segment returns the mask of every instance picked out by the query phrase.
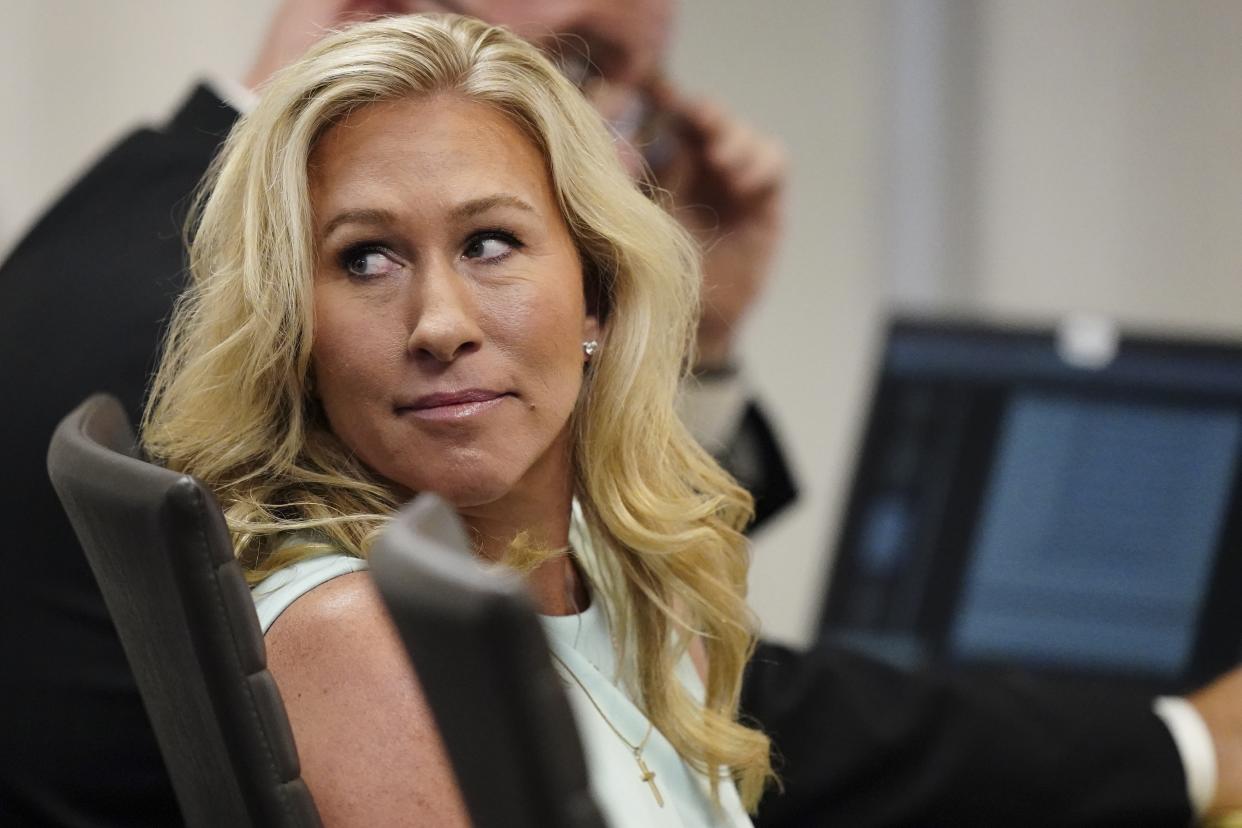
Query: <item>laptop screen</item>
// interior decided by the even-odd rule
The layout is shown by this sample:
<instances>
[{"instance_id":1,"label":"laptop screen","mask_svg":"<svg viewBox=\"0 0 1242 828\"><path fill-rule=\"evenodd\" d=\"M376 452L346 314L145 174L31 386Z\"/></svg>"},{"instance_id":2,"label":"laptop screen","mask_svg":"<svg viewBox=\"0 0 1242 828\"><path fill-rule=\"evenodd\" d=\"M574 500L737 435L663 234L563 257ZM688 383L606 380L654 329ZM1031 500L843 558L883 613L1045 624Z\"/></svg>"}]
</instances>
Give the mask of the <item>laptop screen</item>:
<instances>
[{"instance_id":1,"label":"laptop screen","mask_svg":"<svg viewBox=\"0 0 1242 828\"><path fill-rule=\"evenodd\" d=\"M835 563L823 622L825 631L900 662L1015 665L1061 674L1117 678L1175 688L1232 665L1242 641L1242 562L1239 480L1242 451L1242 346L1125 338L1112 361L1087 369L1066 362L1052 332L899 321L892 326Z\"/></svg>"}]
</instances>

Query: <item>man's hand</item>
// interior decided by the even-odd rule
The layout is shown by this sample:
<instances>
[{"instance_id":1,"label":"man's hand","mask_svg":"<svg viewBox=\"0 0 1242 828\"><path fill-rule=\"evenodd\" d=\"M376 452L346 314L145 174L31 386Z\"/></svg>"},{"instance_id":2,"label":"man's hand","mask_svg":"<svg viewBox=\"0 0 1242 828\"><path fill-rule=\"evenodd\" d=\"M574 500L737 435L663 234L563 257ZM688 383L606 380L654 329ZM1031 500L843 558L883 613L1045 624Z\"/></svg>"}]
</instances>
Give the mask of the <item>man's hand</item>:
<instances>
[{"instance_id":1,"label":"man's hand","mask_svg":"<svg viewBox=\"0 0 1242 828\"><path fill-rule=\"evenodd\" d=\"M683 99L664 83L654 84L650 95L677 134L676 148L667 162L653 161L659 185L672 194L674 212L705 248L702 314L698 334L698 356L700 369L720 368L728 363L739 324L767 281L782 230L787 163L784 148L775 138L760 133L714 103Z\"/></svg>"},{"instance_id":2,"label":"man's hand","mask_svg":"<svg viewBox=\"0 0 1242 828\"><path fill-rule=\"evenodd\" d=\"M1187 697L1200 714L1211 733L1215 748L1217 764L1217 785L1216 794L1207 815L1210 819L1242 811L1242 666Z\"/></svg>"}]
</instances>

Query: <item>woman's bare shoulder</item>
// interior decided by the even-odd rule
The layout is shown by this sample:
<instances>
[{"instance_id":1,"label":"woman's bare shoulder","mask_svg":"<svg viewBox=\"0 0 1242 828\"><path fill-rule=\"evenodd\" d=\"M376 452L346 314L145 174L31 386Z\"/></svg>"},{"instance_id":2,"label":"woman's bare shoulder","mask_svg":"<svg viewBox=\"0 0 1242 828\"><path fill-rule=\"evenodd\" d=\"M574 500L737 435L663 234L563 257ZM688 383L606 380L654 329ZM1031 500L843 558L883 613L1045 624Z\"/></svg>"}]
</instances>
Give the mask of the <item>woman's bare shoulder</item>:
<instances>
[{"instance_id":1,"label":"woman's bare shoulder","mask_svg":"<svg viewBox=\"0 0 1242 828\"><path fill-rule=\"evenodd\" d=\"M399 644L379 595L366 571L357 571L332 578L299 597L275 620L264 638L270 660L290 649L298 654L300 666L306 666L301 657L309 658L314 661L353 657L363 659L380 654L379 648L367 647L360 652L355 645L361 640L373 641L377 635L386 638L391 633L395 643ZM388 642L382 640L373 642L381 645Z\"/></svg>"},{"instance_id":2,"label":"woman's bare shoulder","mask_svg":"<svg viewBox=\"0 0 1242 828\"><path fill-rule=\"evenodd\" d=\"M462 825L469 824L456 783L430 710L397 633L367 572L355 572L331 579L295 600L276 620L265 637L269 667L278 684L289 715L305 779L327 825L415 824Z\"/></svg>"}]
</instances>

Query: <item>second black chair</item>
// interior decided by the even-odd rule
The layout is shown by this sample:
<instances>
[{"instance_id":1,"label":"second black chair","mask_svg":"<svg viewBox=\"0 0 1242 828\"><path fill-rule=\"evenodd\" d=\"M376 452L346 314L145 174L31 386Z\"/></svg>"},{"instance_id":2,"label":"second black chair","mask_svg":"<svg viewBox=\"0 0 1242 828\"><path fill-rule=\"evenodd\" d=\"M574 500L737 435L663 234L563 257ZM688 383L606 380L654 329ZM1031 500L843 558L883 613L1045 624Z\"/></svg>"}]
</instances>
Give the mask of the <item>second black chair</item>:
<instances>
[{"instance_id":1,"label":"second black chair","mask_svg":"<svg viewBox=\"0 0 1242 828\"><path fill-rule=\"evenodd\" d=\"M547 642L526 588L516 577L485 569L469 551L469 544L455 513L437 497L425 493L404 509L381 535L370 555L372 573L409 654L442 735L475 828L604 828L605 824L591 792L579 735L561 684L549 656Z\"/></svg>"}]
</instances>

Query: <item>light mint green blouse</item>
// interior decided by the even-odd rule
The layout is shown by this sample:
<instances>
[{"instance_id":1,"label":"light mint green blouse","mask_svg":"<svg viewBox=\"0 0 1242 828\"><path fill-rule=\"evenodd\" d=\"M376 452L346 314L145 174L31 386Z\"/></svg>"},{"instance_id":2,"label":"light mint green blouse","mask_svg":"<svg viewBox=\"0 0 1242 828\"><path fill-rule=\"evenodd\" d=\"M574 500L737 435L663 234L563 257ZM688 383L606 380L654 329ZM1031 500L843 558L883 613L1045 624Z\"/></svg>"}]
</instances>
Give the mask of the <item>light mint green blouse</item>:
<instances>
[{"instance_id":1,"label":"light mint green blouse","mask_svg":"<svg viewBox=\"0 0 1242 828\"><path fill-rule=\"evenodd\" d=\"M648 783L644 782L632 751L613 732L587 696L585 690L630 744L638 745L647 733L648 719L632 700L617 655L600 592L596 591L590 606L577 616L539 616L551 650L559 659L558 669L572 671L576 681L564 675L565 688L583 743L591 787L609 825L615 828L738 828L751 825L731 777L720 780L720 806L711 801L707 777L686 764L660 732L653 729L641 753L665 802L660 807ZM331 554L303 560L279 570L251 589L264 633L282 612L305 593L333 578L366 568L366 561L343 554ZM577 509L570 539L586 573L594 572L593 547L583 530ZM678 678L701 700L705 691L688 655L678 666Z\"/></svg>"}]
</instances>

